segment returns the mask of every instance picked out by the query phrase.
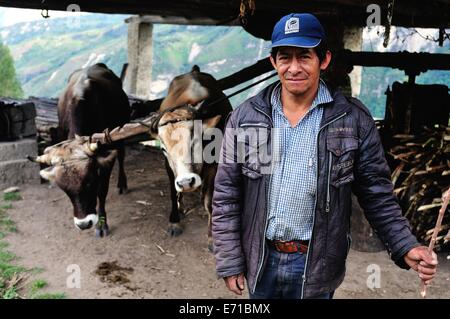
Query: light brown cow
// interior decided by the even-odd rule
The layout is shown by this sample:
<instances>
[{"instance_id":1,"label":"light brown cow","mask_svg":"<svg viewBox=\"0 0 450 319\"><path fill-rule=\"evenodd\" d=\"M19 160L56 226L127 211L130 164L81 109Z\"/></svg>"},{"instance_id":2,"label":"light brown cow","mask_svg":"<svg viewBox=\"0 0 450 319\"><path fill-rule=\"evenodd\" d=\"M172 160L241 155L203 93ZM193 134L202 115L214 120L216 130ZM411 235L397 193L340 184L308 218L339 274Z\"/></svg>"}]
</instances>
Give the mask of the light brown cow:
<instances>
[{"instance_id":1,"label":"light brown cow","mask_svg":"<svg viewBox=\"0 0 450 319\"><path fill-rule=\"evenodd\" d=\"M228 100L218 86L217 82L211 75L201 72L198 67L194 66L191 72L176 77L170 84L168 95L163 101L160 108L161 115L154 132L161 141L161 145L166 159L165 164L170 179L172 208L169 220L169 232L171 236L176 236L182 233L180 225L180 213L182 213L182 194L201 189L203 205L209 215L208 228L208 236L209 248L212 250L211 227L212 198L214 187L214 180L217 169L217 162L207 163L202 160L202 153L205 147L213 141L206 141L204 135L196 133L196 129L204 131L210 128L216 128L223 132L227 115L232 109Z\"/></svg>"}]
</instances>

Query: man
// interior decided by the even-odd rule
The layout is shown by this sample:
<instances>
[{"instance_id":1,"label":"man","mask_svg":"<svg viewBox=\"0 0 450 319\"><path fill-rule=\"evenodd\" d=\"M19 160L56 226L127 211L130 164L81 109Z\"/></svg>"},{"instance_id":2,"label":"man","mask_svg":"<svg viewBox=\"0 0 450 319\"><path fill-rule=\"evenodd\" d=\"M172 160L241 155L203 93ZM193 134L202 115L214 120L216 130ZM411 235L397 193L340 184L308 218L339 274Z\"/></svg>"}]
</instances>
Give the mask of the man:
<instances>
[{"instance_id":1,"label":"man","mask_svg":"<svg viewBox=\"0 0 450 319\"><path fill-rule=\"evenodd\" d=\"M384 244L394 262L401 268L416 270L426 285L436 274L437 257L418 243L401 211L393 191L390 174L376 127L368 110L356 99L344 97L341 93L328 87L319 77L330 63L331 53L326 49L324 28L312 14L291 14L282 18L273 28L271 61L278 74L280 81L269 86L234 110L228 120L216 179L213 201L212 227L218 276L224 279L228 289L241 296L246 277L251 298L331 298L335 290L344 281L345 263L351 241L350 235L351 191L355 193L370 223ZM242 142L244 153L241 160L234 144L236 140L244 141L239 136L251 128L258 130L269 128L266 143L272 157L272 161L256 160L250 155L261 143Z\"/></svg>"}]
</instances>

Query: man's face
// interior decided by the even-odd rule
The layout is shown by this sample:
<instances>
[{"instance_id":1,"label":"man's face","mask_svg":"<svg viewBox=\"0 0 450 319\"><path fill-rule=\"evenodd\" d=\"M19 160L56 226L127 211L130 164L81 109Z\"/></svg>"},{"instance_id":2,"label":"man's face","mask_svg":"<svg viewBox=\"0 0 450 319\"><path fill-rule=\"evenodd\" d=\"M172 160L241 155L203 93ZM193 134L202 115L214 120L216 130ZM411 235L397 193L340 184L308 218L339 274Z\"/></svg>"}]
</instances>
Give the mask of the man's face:
<instances>
[{"instance_id":1,"label":"man's face","mask_svg":"<svg viewBox=\"0 0 450 319\"><path fill-rule=\"evenodd\" d=\"M328 52L321 64L315 50L311 48L285 47L279 47L275 60L271 57L272 64L278 73L283 88L293 95L302 95L312 90L316 90L318 86L320 71L325 70L329 63L332 55Z\"/></svg>"}]
</instances>

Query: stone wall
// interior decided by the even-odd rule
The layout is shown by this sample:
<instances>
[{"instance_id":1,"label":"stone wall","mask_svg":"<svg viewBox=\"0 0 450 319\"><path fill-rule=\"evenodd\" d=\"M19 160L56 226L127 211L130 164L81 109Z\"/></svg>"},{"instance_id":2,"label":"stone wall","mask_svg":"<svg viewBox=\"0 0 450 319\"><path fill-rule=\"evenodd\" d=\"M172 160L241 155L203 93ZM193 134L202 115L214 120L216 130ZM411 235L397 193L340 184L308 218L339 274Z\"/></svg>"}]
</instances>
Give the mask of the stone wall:
<instances>
[{"instance_id":1,"label":"stone wall","mask_svg":"<svg viewBox=\"0 0 450 319\"><path fill-rule=\"evenodd\" d=\"M24 184L38 184L40 180L39 171L39 164L33 163L26 159L26 155L37 156L37 143L34 137L11 142L0 142L0 190L13 186L23 185Z\"/></svg>"}]
</instances>

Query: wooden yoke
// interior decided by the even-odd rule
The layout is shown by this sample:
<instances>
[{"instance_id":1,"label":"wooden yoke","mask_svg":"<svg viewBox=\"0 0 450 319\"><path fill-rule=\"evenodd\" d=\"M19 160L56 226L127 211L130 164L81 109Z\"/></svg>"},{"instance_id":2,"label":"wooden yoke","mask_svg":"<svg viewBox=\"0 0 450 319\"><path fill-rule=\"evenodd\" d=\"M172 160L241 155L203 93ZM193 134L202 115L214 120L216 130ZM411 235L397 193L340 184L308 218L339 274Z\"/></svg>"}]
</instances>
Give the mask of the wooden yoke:
<instances>
[{"instance_id":1,"label":"wooden yoke","mask_svg":"<svg viewBox=\"0 0 450 319\"><path fill-rule=\"evenodd\" d=\"M149 115L149 116L138 122L128 123L123 126L114 128L111 132L107 129L102 133L94 133L90 138L90 142L93 143L99 142L101 144L110 144L114 142L122 140L142 134L146 133L150 135L156 130L155 124L160 118L161 113L155 112Z\"/></svg>"}]
</instances>

